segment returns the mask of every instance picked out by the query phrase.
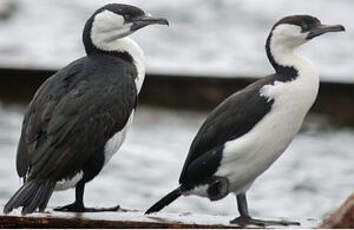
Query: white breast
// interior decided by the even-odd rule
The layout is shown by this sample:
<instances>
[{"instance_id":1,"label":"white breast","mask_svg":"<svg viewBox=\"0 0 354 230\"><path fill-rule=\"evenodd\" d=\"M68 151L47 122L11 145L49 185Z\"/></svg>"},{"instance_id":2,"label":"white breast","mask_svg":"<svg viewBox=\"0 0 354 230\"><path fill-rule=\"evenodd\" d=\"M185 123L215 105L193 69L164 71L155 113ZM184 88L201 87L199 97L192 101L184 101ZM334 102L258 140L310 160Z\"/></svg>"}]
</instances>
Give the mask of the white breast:
<instances>
[{"instance_id":1,"label":"white breast","mask_svg":"<svg viewBox=\"0 0 354 230\"><path fill-rule=\"evenodd\" d=\"M105 161L104 164L105 166L112 157L119 149L123 143L125 139L127 132L130 127L133 120L134 114L134 110L133 110L126 125L121 131L117 132L114 136L109 139L104 148Z\"/></svg>"},{"instance_id":2,"label":"white breast","mask_svg":"<svg viewBox=\"0 0 354 230\"><path fill-rule=\"evenodd\" d=\"M138 75L135 81L138 93L139 93L142 87L144 81L145 75L145 59L143 50L142 50L136 42L131 39L127 38L121 38L123 39L116 40L116 50L128 52L132 57L135 65L136 66Z\"/></svg>"},{"instance_id":3,"label":"white breast","mask_svg":"<svg viewBox=\"0 0 354 230\"><path fill-rule=\"evenodd\" d=\"M266 85L260 90L260 95L274 101L270 112L246 134L235 140L225 143L223 158L220 167L216 173L217 176L226 176L230 180L231 186L231 191L237 192L245 192L253 181L257 177L262 173L283 153L299 130L303 122L304 117L312 105L317 95L319 83L318 73L308 61L300 58L297 62L297 68L299 71L299 75L295 80L288 82L276 82L272 85Z\"/></svg>"}]
</instances>

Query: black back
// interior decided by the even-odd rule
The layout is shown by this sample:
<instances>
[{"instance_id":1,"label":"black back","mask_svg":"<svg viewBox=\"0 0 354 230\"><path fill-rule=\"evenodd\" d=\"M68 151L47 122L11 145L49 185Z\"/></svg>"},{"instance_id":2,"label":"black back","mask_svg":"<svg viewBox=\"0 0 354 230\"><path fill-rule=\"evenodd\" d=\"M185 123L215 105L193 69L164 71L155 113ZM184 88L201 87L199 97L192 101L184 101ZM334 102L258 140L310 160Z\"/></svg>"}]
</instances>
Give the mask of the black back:
<instances>
[{"instance_id":1,"label":"black back","mask_svg":"<svg viewBox=\"0 0 354 230\"><path fill-rule=\"evenodd\" d=\"M105 143L117 132L123 129L132 111L136 107L137 91L134 80L137 74L137 70L131 62L108 55L93 55L77 60L59 71L42 84L30 104L24 118L20 140L17 153L17 171L20 177L28 176L28 180L35 179L39 180L52 179L56 181L65 178L69 178L84 167L88 160L95 154L102 154Z\"/></svg>"}]
</instances>

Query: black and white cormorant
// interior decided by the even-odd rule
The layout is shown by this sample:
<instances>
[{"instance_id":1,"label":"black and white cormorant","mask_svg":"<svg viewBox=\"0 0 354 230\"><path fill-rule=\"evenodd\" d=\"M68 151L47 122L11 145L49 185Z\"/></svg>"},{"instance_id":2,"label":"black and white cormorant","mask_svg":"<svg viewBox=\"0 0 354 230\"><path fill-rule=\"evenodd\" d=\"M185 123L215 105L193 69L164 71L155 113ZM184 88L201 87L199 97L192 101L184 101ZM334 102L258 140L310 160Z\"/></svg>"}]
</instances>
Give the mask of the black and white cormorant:
<instances>
[{"instance_id":1,"label":"black and white cormorant","mask_svg":"<svg viewBox=\"0 0 354 230\"><path fill-rule=\"evenodd\" d=\"M96 11L86 22L83 33L83 41L87 55L73 62L56 73L43 83L36 93L28 108L23 121L22 130L17 152L17 174L24 179L24 184L12 197L4 207L4 212L9 214L14 208L22 207L22 214L31 213L37 210L44 211L54 190L61 190L76 186L76 202L55 210L75 212L116 210L118 208L108 209L101 209L85 208L83 201L85 184L96 176L104 166L118 150L123 142L133 117L137 102L138 95L144 81L145 71L144 54L140 47L127 36L146 26L154 24L163 24L168 25L168 20L161 18L155 18L145 14L143 10L133 6L118 4L108 4Z\"/></svg>"},{"instance_id":2,"label":"black and white cormorant","mask_svg":"<svg viewBox=\"0 0 354 230\"><path fill-rule=\"evenodd\" d=\"M286 17L277 22L272 28L266 43L266 50L269 61L275 69L275 73L255 82L244 89L232 95L219 105L208 117L199 130L192 143L179 180L180 186L167 195L146 211L147 214L159 211L182 195L197 195L209 198L212 201L219 200L232 192L236 195L239 214L241 215L230 222L244 226L250 224L260 225L275 224L299 224L295 222L277 221L267 221L251 218L248 211L246 196L247 191L257 177L263 173L285 150L301 127L306 114L314 102L317 95L319 84L319 74L310 61L296 54L295 49L313 38L328 32L344 31L344 27L340 25L329 26L321 24L317 18L307 15L297 15Z\"/></svg>"}]
</instances>

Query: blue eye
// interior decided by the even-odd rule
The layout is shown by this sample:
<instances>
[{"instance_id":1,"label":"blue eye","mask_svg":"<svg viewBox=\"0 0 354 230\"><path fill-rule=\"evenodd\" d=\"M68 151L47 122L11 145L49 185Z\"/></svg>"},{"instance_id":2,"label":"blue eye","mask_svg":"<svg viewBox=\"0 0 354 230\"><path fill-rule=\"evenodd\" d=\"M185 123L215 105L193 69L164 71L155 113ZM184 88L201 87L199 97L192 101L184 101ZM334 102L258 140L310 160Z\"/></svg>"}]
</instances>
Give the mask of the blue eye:
<instances>
[{"instance_id":1,"label":"blue eye","mask_svg":"<svg viewBox=\"0 0 354 230\"><path fill-rule=\"evenodd\" d=\"M305 31L309 29L309 28L308 24L303 24L301 27L303 31Z\"/></svg>"},{"instance_id":2,"label":"blue eye","mask_svg":"<svg viewBox=\"0 0 354 230\"><path fill-rule=\"evenodd\" d=\"M131 15L127 14L123 14L125 15L123 16L126 21L129 21L131 19Z\"/></svg>"}]
</instances>

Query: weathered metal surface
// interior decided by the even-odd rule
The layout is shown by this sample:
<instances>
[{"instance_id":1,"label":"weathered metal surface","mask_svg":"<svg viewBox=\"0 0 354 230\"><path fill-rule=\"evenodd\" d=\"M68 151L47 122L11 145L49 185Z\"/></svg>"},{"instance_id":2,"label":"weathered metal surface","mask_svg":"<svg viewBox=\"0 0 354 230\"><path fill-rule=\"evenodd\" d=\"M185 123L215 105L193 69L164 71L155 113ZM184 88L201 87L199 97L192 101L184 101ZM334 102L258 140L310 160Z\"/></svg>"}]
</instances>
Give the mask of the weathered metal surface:
<instances>
[{"instance_id":1,"label":"weathered metal surface","mask_svg":"<svg viewBox=\"0 0 354 230\"><path fill-rule=\"evenodd\" d=\"M144 215L144 213L139 211L92 213L71 213L53 212L50 208L48 213L36 213L26 216L21 216L17 211L15 215L0 215L0 228L180 228L217 229L242 228L237 225L230 224L229 221L235 217L233 216L219 216L185 213L179 214L162 212L152 215ZM316 228L320 223L318 220L309 218L300 220L298 219L292 221L299 221L302 226L282 226L276 225L268 226L267 228L291 228L295 227L306 228ZM248 228L256 228L258 227L253 225ZM261 218L265 220L269 218Z\"/></svg>"},{"instance_id":2,"label":"weathered metal surface","mask_svg":"<svg viewBox=\"0 0 354 230\"><path fill-rule=\"evenodd\" d=\"M45 217L28 217L6 216L0 216L0 228L84 228L82 229L91 228L199 228L197 229L206 228L238 228L235 226L213 225L185 224L179 223L158 223L154 222L132 221L122 221L100 220L95 220L79 218L67 218Z\"/></svg>"},{"instance_id":3,"label":"weathered metal surface","mask_svg":"<svg viewBox=\"0 0 354 230\"><path fill-rule=\"evenodd\" d=\"M157 74L148 74L145 81L139 100L140 103L159 106L177 108L200 110L210 110L231 94L245 87L257 79L243 77L231 78L192 76L185 76ZM317 101L310 111L324 115L334 124L354 126L354 84L339 83L331 82L321 82L319 93ZM6 69L0 69L0 100L6 102L27 103L33 97L34 93L43 81L55 72L51 70L28 70Z\"/></svg>"},{"instance_id":4,"label":"weathered metal surface","mask_svg":"<svg viewBox=\"0 0 354 230\"><path fill-rule=\"evenodd\" d=\"M149 216L144 216L142 212L125 212L87 213L63 213L54 212L45 214L36 213L28 216L0 216L0 228L240 228L236 225L228 225L225 217L219 217L221 218L211 216L208 218L204 216L197 216L193 215L187 217L175 215Z\"/></svg>"},{"instance_id":5,"label":"weathered metal surface","mask_svg":"<svg viewBox=\"0 0 354 230\"><path fill-rule=\"evenodd\" d=\"M331 216L324 220L324 221L320 226L320 228L354 228L354 192L337 211L335 211Z\"/></svg>"}]
</instances>

